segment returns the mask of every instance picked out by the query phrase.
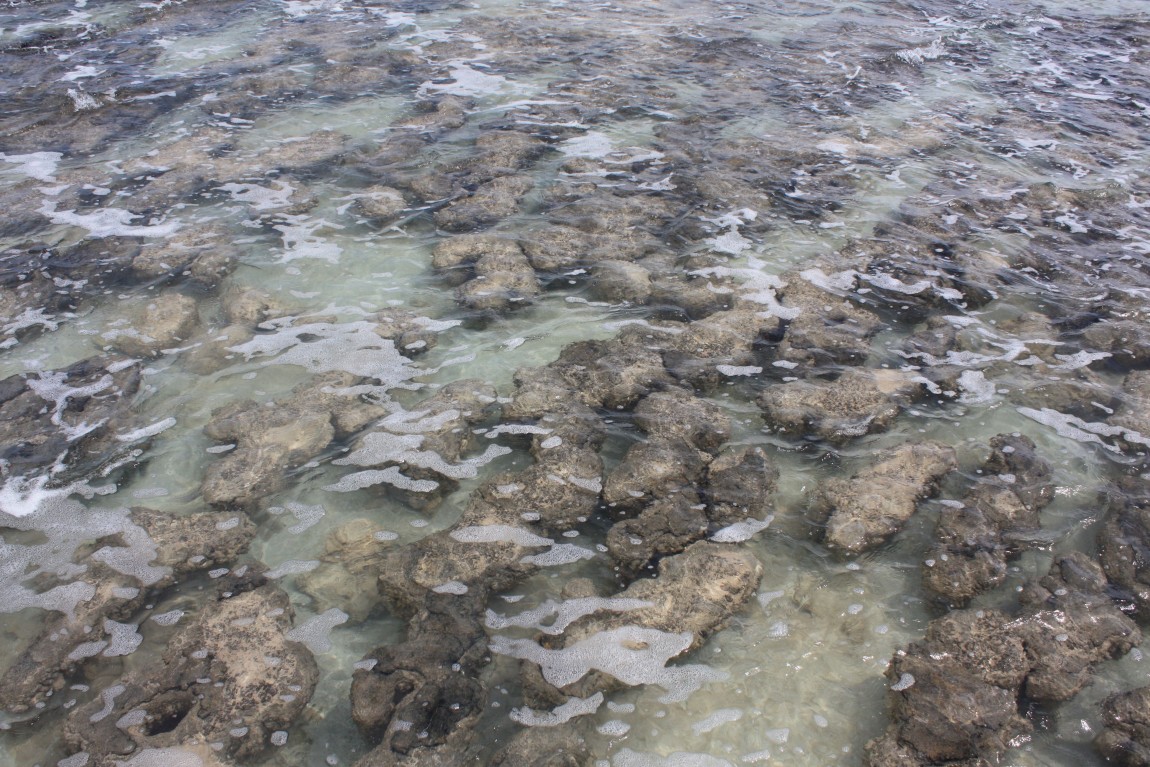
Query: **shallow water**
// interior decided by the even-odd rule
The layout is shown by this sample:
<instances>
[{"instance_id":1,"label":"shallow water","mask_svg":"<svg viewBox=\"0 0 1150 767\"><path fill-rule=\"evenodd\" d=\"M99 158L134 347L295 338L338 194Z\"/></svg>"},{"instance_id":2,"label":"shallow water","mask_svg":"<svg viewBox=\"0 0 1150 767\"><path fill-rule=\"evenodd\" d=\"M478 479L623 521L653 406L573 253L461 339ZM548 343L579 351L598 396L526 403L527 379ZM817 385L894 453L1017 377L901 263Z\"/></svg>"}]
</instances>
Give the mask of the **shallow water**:
<instances>
[{"instance_id":1,"label":"shallow water","mask_svg":"<svg viewBox=\"0 0 1150 767\"><path fill-rule=\"evenodd\" d=\"M1150 365L1134 337L1104 348L1087 330L1129 320L1145 329L1150 244L1148 15L1140 3L850 3L592 2L263 0L20 3L0 10L0 198L9 214L1 224L0 377L37 382L44 411L25 413L12 441L64 435L58 448L7 450L0 466L4 668L34 641L48 617L79 605L96 544L132 534L126 509L141 505L178 518L209 509L204 480L235 445L204 433L216 410L249 399L273 411L319 375L344 372L377 416L292 462L267 490L215 506L258 525L250 550L229 567L265 567L290 596L296 634L316 657L320 681L306 712L285 729L287 740L248 760L273 764L353 764L374 745L351 722L350 679L365 653L403 641L407 618L382 601L359 615L305 587L333 532L361 519L382 548L398 549L454 526L490 478L534 464L515 423L494 413L460 427L475 431L452 490L432 509L363 476L354 451L383 417L410 417L421 399L462 378L488 382L504 406L516 392L516 371L550 364L574 342L611 339L640 326L662 340L733 304L794 321L785 286L802 280L872 312L878 323L855 366L908 370L940 382L883 431L838 444L776 428L755 397L799 377L832 378L848 366L841 358L813 367L783 357L778 339L757 344L751 365L724 366L695 392L731 418L729 444L762 446L781 471L769 524L741 543L764 567L754 598L698 649L668 667L695 669L697 689L678 695L655 682L678 676L663 668L577 718L596 765L862 764L865 743L884 732L890 656L920 637L941 608L923 591L921 569L942 505L964 495L995 434L1023 432L1052 466L1055 500L1043 510L1040 542L1011 563L1007 581L973 603L1012 609L1022 583L1045 574L1055 553L1096 550L1103 490L1140 473L1146 455L1107 418L1139 403L1124 376ZM77 662L36 709L0 719L0 765L81 765L64 734L68 713L156 663L179 628L153 620L176 609L198 615L220 574L197 573L165 588L120 621L139 629L139 646ZM493 309L467 304L452 284L461 270L434 270L436 247L479 230L529 250L555 226L612 237L612 247L673 287L646 302L605 296L590 258L537 272L541 292ZM857 558L836 557L820 541L804 511L820 483L859 472L881 451L921 439L953 445L960 465L892 540ZM490 695L472 746L480 762L532 715L525 713L519 663L505 649L542 628L503 623L562 594L573 578L587 577L605 598L623 587L604 543L613 514L603 503L594 517L563 533L559 560L491 596L486 632L495 651L477 674ZM1032 715L1036 730L1003 757L1015 765L1103 764L1091 747L1106 694L1143 685L1150 672L1139 650L1099 666L1092 686L1064 705ZM139 387L73 391L51 373L90 358L139 371ZM510 204L459 224L447 204L509 177L531 180ZM604 410L606 477L643 433L623 407ZM169 343L145 343L161 322L143 313L179 295L193 306ZM958 331L947 350L914 354L905 344L933 318ZM506 161L482 159L492 135L530 137L538 146ZM1045 398L1035 387L1078 375L1099 397ZM111 394L106 421L73 417L67 403ZM401 314L420 331L413 347L376 330ZM146 750L93 757L100 764L153 764ZM236 320L244 291L258 291L266 310ZM223 267L181 261L199 248L226 256ZM378 216L364 201L396 195L400 204ZM126 569L139 573L151 560L143 543ZM940 247L953 249L954 273L941 270ZM93 433L99 456L80 450Z\"/></svg>"}]
</instances>

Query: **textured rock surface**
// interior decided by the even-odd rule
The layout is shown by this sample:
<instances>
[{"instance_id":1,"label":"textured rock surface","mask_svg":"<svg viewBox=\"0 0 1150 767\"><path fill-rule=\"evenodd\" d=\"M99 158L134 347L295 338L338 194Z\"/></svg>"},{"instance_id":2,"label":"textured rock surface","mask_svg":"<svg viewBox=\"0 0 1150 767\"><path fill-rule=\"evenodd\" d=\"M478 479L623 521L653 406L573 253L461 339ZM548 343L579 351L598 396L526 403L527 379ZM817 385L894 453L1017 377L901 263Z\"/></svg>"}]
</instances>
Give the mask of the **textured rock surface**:
<instances>
[{"instance_id":1,"label":"textured rock surface","mask_svg":"<svg viewBox=\"0 0 1150 767\"><path fill-rule=\"evenodd\" d=\"M259 577L247 581L225 582L231 595L206 605L196 618L172 638L157 664L128 675L101 697L72 711L65 726L65 740L74 751L87 751L92 767L109 767L147 749L179 748L207 743L221 743L221 756L241 761L257 757L269 747L272 733L289 727L304 710L319 678L315 661L306 647L286 639L293 613L286 593L272 585L255 586Z\"/></svg>"},{"instance_id":2,"label":"textured rock surface","mask_svg":"<svg viewBox=\"0 0 1150 767\"><path fill-rule=\"evenodd\" d=\"M923 640L895 653L888 671L892 723L885 734L867 744L865 763L871 767L902 767L974 760L992 764L1031 730L1031 724L1018 714L1021 697L1048 704L1068 700L1087 684L1097 663L1124 653L1141 641L1140 631L1109 598L1101 568L1084 556L1077 553L1057 559L1047 576L1025 588L1017 616L990 610L957 610L931 622Z\"/></svg>"},{"instance_id":3,"label":"textured rock surface","mask_svg":"<svg viewBox=\"0 0 1150 767\"><path fill-rule=\"evenodd\" d=\"M955 452L951 447L933 441L903 445L880 455L875 463L847 479L829 479L820 485L808 513L814 523L823 526L822 539L829 549L843 554L860 554L882 544L902 528L914 513L919 501L934 494L941 478L958 467Z\"/></svg>"},{"instance_id":4,"label":"textured rock surface","mask_svg":"<svg viewBox=\"0 0 1150 767\"><path fill-rule=\"evenodd\" d=\"M1050 465L1036 454L1034 443L1026 436L1002 434L990 441L991 453L979 472L980 477L960 502L945 505L940 512L935 534L937 543L928 552L923 571L923 584L930 591L952 605L963 605L975 596L1001 584L1006 577L1007 561L1026 547L1026 536L1036 534L1040 527L1039 512L1053 497Z\"/></svg>"}]
</instances>

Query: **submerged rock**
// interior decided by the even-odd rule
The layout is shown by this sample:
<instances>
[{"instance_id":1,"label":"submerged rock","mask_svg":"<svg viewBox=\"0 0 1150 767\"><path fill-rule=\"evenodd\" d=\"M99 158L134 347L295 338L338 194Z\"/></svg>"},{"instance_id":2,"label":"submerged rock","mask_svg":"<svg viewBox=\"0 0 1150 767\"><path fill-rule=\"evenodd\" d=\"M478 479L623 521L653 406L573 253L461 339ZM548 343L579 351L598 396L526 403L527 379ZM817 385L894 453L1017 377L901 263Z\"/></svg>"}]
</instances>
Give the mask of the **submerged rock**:
<instances>
[{"instance_id":1,"label":"submerged rock","mask_svg":"<svg viewBox=\"0 0 1150 767\"><path fill-rule=\"evenodd\" d=\"M652 392L674 386L674 381L664 367L659 352L625 339L613 339L609 341L581 341L566 346L557 360L544 368L529 368L516 371L515 378L517 389L510 402L504 409L504 417L514 420L536 419L552 412L562 413L570 409L572 402L579 403L587 407L614 410L629 410L643 397Z\"/></svg>"},{"instance_id":2,"label":"submerged rock","mask_svg":"<svg viewBox=\"0 0 1150 767\"><path fill-rule=\"evenodd\" d=\"M519 175L499 176L480 186L468 196L458 199L435 213L434 218L436 225L445 230L453 232L465 232L487 227L519 212L521 199L534 187L534 182L529 176Z\"/></svg>"},{"instance_id":3,"label":"submerged rock","mask_svg":"<svg viewBox=\"0 0 1150 767\"><path fill-rule=\"evenodd\" d=\"M781 302L787 310L796 311L798 316L786 323L785 332L777 351L777 358L800 366L805 369L837 365L862 365L870 354L870 340L885 326L880 317L840 295L844 290L831 291L818 286L804 276L805 272L801 275L790 275L787 285L781 292ZM856 284L852 277L846 290L853 290Z\"/></svg>"},{"instance_id":4,"label":"submerged rock","mask_svg":"<svg viewBox=\"0 0 1150 767\"><path fill-rule=\"evenodd\" d=\"M50 471L50 486L61 486L101 470L108 470L127 460L131 449L148 438L135 430L141 419L131 411L141 385L140 368L134 361L114 356L87 358L62 369L16 374L0 381L0 455L6 476L30 478Z\"/></svg>"},{"instance_id":5,"label":"submerged rock","mask_svg":"<svg viewBox=\"0 0 1150 767\"><path fill-rule=\"evenodd\" d=\"M664 664L697 649L746 605L758 587L763 568L749 551L700 540L681 553L660 561L658 578L638 580L616 596L620 599L635 600L649 605L618 612L603 608L572 622L561 634L542 637L539 644L530 640L498 640L492 644L495 651L524 659L524 690L526 703L536 709L563 704L572 698L586 699L599 692L646 683L656 683L666 687L691 686L689 675L680 677L673 668L663 669ZM682 694L685 689L670 689L669 694ZM640 669L646 669L651 676L646 678Z\"/></svg>"},{"instance_id":6,"label":"submerged rock","mask_svg":"<svg viewBox=\"0 0 1150 767\"><path fill-rule=\"evenodd\" d=\"M920 394L920 384L908 373L889 369L864 370L849 368L833 381L794 381L771 386L758 398L767 420L781 432L804 437L815 436L837 443L870 433L884 431L903 408Z\"/></svg>"},{"instance_id":7,"label":"submerged rock","mask_svg":"<svg viewBox=\"0 0 1150 767\"><path fill-rule=\"evenodd\" d=\"M379 745L356 764L360 767L384 767L423 757L459 759L463 754L472 736L472 730L487 705L487 692L475 675L487 652L486 635L481 625L482 601L473 596L430 595L413 619L406 640L396 645L381 647L366 655L353 675L351 695L353 719L369 741Z\"/></svg>"},{"instance_id":8,"label":"submerged rock","mask_svg":"<svg viewBox=\"0 0 1150 767\"><path fill-rule=\"evenodd\" d=\"M960 502L948 503L941 508L935 535L937 542L928 553L923 570L923 584L927 589L953 605L963 605L975 596L1001 584L1006 576L1008 560L1027 547L1025 538L1040 529L1039 511L1054 497L1050 465L1035 453L1035 444L1026 436L1002 434L990 440L991 454L980 470L981 477Z\"/></svg>"},{"instance_id":9,"label":"submerged rock","mask_svg":"<svg viewBox=\"0 0 1150 767\"><path fill-rule=\"evenodd\" d=\"M336 465L360 466L360 471L345 477L331 489L350 490L383 483L389 493L416 509L428 511L437 507L444 497L457 489L459 480L475 477L479 467L506 449L497 449L488 457L464 458L476 445L475 426L487 418L496 400L496 390L478 379L463 379L443 386L438 392L416 404L411 410L400 410L380 419L372 428L356 439L349 454L332 462Z\"/></svg>"},{"instance_id":10,"label":"submerged rock","mask_svg":"<svg viewBox=\"0 0 1150 767\"><path fill-rule=\"evenodd\" d=\"M255 525L246 518L224 513L200 513L179 517L139 507L131 511L131 524L115 539L94 550L77 563L83 571L77 582L87 586L91 593L70 613L50 619L37 638L0 677L0 710L22 714L44 704L49 696L59 692L78 667L93 658L118 656L127 649L117 637L137 634L130 622L148 602L188 574L229 566L248 546L255 534Z\"/></svg>"},{"instance_id":11,"label":"submerged rock","mask_svg":"<svg viewBox=\"0 0 1150 767\"><path fill-rule=\"evenodd\" d=\"M294 612L286 593L272 585L234 585L231 595L206 605L193 621L170 640L159 662L131 673L99 697L72 712L64 727L64 739L73 752L87 751L92 767L110 767L148 749L178 748L216 742L223 757L243 761L260 756L270 745L272 733L286 729L302 714L319 678L313 655L304 645L286 639Z\"/></svg>"},{"instance_id":12,"label":"submerged rock","mask_svg":"<svg viewBox=\"0 0 1150 767\"><path fill-rule=\"evenodd\" d=\"M772 496L777 486L779 471L765 450L757 446L735 446L726 448L708 465L704 488L704 498L707 504L707 514L711 532L750 519L763 521L768 517L773 507Z\"/></svg>"},{"instance_id":13,"label":"submerged rock","mask_svg":"<svg viewBox=\"0 0 1150 767\"><path fill-rule=\"evenodd\" d=\"M1136 608L1135 617L1144 622L1150 614L1150 500L1145 498L1115 496L1110 499L1110 508L1098 536L1099 558L1108 578Z\"/></svg>"},{"instance_id":14,"label":"submerged rock","mask_svg":"<svg viewBox=\"0 0 1150 767\"><path fill-rule=\"evenodd\" d=\"M880 455L875 463L847 479L828 479L820 485L808 511L813 522L821 526L823 542L832 550L841 554L857 555L879 546L899 531L915 512L919 501L936 493L941 478L958 467L954 448L935 442L922 442L904 445Z\"/></svg>"},{"instance_id":15,"label":"submerged rock","mask_svg":"<svg viewBox=\"0 0 1150 767\"><path fill-rule=\"evenodd\" d=\"M475 310L500 312L529 305L540 292L540 287L534 271L519 246L513 241L494 236L465 235L445 240L438 245L433 253L433 267L454 283L462 283L456 292L456 298L465 307Z\"/></svg>"},{"instance_id":16,"label":"submerged rock","mask_svg":"<svg viewBox=\"0 0 1150 767\"><path fill-rule=\"evenodd\" d=\"M130 356L150 358L186 345L199 321L197 301L190 296L169 291L155 295L144 296L136 306L130 308L126 317L110 323L99 337L100 345Z\"/></svg>"},{"instance_id":17,"label":"submerged rock","mask_svg":"<svg viewBox=\"0 0 1150 767\"><path fill-rule=\"evenodd\" d=\"M247 507L284 486L287 472L315 457L336 437L346 438L386 412L381 406L361 401L355 393L339 391L355 382L351 375L336 373L320 376L314 381L297 386L287 398L270 407L246 399L214 410L211 421L203 427L205 435L218 442L237 445L224 458L208 466L202 486L203 499L212 506Z\"/></svg>"},{"instance_id":18,"label":"submerged rock","mask_svg":"<svg viewBox=\"0 0 1150 767\"><path fill-rule=\"evenodd\" d=\"M1107 762L1125 767L1145 767L1150 764L1150 687L1141 687L1126 692L1113 694L1102 701L1103 730L1094 741L1095 748Z\"/></svg>"},{"instance_id":19,"label":"submerged rock","mask_svg":"<svg viewBox=\"0 0 1150 767\"><path fill-rule=\"evenodd\" d=\"M1012 616L993 610L957 610L931 622L923 640L895 653L886 675L890 680L891 724L884 736L867 743L865 762L869 767L904 767L970 760L995 761L1032 728L1018 713L1022 698L1047 704L1068 700L1089 682L1095 664L1126 652L1142 639L1139 630L1108 597L1101 568L1077 552L1056 560L1047 576L1025 588L1018 615Z\"/></svg>"}]
</instances>

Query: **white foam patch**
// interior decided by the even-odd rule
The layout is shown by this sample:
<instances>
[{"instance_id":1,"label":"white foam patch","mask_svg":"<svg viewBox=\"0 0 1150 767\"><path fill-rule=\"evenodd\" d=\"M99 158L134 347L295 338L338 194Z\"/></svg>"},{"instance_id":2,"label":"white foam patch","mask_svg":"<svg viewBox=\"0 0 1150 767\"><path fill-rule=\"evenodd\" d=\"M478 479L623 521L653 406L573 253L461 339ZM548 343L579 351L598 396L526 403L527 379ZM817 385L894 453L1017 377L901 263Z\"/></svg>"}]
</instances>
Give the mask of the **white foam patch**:
<instances>
[{"instance_id":1,"label":"white foam patch","mask_svg":"<svg viewBox=\"0 0 1150 767\"><path fill-rule=\"evenodd\" d=\"M616 597L611 598L593 597L585 597L558 602L548 599L535 608L510 617L501 615L489 609L486 614L485 622L488 628L496 630L511 627L520 627L533 629L548 634L555 635L561 633L575 621L582 617L598 612L609 612L618 613L652 607L654 603L644 600Z\"/></svg>"},{"instance_id":2,"label":"white foam patch","mask_svg":"<svg viewBox=\"0 0 1150 767\"><path fill-rule=\"evenodd\" d=\"M268 579L274 579L311 572L320 566L319 560L288 560L265 573Z\"/></svg>"},{"instance_id":3,"label":"white foam patch","mask_svg":"<svg viewBox=\"0 0 1150 767\"><path fill-rule=\"evenodd\" d=\"M649 753L638 752L625 748L615 754L611 760L612 767L734 767L730 761L707 754L686 752L675 752L665 757Z\"/></svg>"},{"instance_id":4,"label":"white foam patch","mask_svg":"<svg viewBox=\"0 0 1150 767\"><path fill-rule=\"evenodd\" d=\"M347 323L335 323L317 322L294 326L287 324L275 332L256 336L246 343L229 347L228 351L244 355L246 360L268 358L269 364L298 365L314 373L344 371L359 376L378 379L383 389L395 387L413 377L417 372L411 365L409 360L399 353L392 341L380 337L375 331L375 324L365 320Z\"/></svg>"},{"instance_id":5,"label":"white foam patch","mask_svg":"<svg viewBox=\"0 0 1150 767\"><path fill-rule=\"evenodd\" d=\"M905 62L913 64L921 64L925 62L938 59L946 54L946 49L942 38L937 38L927 46L919 47L897 51L895 55L900 59Z\"/></svg>"},{"instance_id":6,"label":"white foam patch","mask_svg":"<svg viewBox=\"0 0 1150 767\"><path fill-rule=\"evenodd\" d=\"M295 502L287 502L284 507L297 519L297 523L287 529L289 533L298 535L318 523L327 513L322 505L311 506Z\"/></svg>"},{"instance_id":7,"label":"white foam patch","mask_svg":"<svg viewBox=\"0 0 1150 767\"><path fill-rule=\"evenodd\" d=\"M530 727L535 726L551 727L563 724L577 717L596 713L603 702L605 696L600 692L586 698L571 697L564 703L549 712L539 712L526 707L514 708L509 715L512 720L522 725Z\"/></svg>"},{"instance_id":8,"label":"white foam patch","mask_svg":"<svg viewBox=\"0 0 1150 767\"><path fill-rule=\"evenodd\" d=\"M288 207L292 204L290 199L295 191L294 187L282 181L276 183L276 188L262 186L254 184L229 183L216 188L229 193L233 200L247 204L256 211L262 211L278 209Z\"/></svg>"},{"instance_id":9,"label":"white foam patch","mask_svg":"<svg viewBox=\"0 0 1150 767\"><path fill-rule=\"evenodd\" d=\"M417 94L422 97L432 93L470 97L477 97L499 94L508 91L523 90L522 86L516 85L503 76L490 74L482 71L475 62L454 61L447 64L452 67L449 74L450 82L442 82L426 81L420 85Z\"/></svg>"},{"instance_id":10,"label":"white foam patch","mask_svg":"<svg viewBox=\"0 0 1150 767\"><path fill-rule=\"evenodd\" d=\"M177 424L176 418L170 417L146 427L124 433L116 434L116 440L123 442L133 442L149 438L159 434Z\"/></svg>"},{"instance_id":11,"label":"white foam patch","mask_svg":"<svg viewBox=\"0 0 1150 767\"><path fill-rule=\"evenodd\" d=\"M108 636L108 645L102 654L107 657L125 656L135 651L143 641L143 637L137 630L139 624L125 624L110 620L104 620L104 629Z\"/></svg>"},{"instance_id":12,"label":"white foam patch","mask_svg":"<svg viewBox=\"0 0 1150 767\"><path fill-rule=\"evenodd\" d=\"M273 227L282 234L283 250L280 256L280 263L288 263L303 259L311 259L323 261L333 264L338 264L343 251L340 246L315 233L324 229L340 229L344 227L319 219L314 219L305 215L283 216L284 222Z\"/></svg>"},{"instance_id":13,"label":"white foam patch","mask_svg":"<svg viewBox=\"0 0 1150 767\"><path fill-rule=\"evenodd\" d=\"M965 404L981 404L991 402L995 399L996 388L994 383L986 379L983 371L967 370L962 372L958 380L958 386L964 392L958 399Z\"/></svg>"},{"instance_id":14,"label":"white foam patch","mask_svg":"<svg viewBox=\"0 0 1150 767\"><path fill-rule=\"evenodd\" d=\"M0 160L16 167L4 169L4 172L24 175L37 180L48 182L56 182L55 173L63 155L57 152L37 152L24 154L10 154L0 153Z\"/></svg>"},{"instance_id":15,"label":"white foam patch","mask_svg":"<svg viewBox=\"0 0 1150 767\"><path fill-rule=\"evenodd\" d=\"M205 767L202 759L194 753L180 748L164 748L156 749L148 748L139 752L128 761L115 761L116 767Z\"/></svg>"},{"instance_id":16,"label":"white foam patch","mask_svg":"<svg viewBox=\"0 0 1150 767\"><path fill-rule=\"evenodd\" d=\"M305 645L315 654L325 653L331 649L332 645L330 634L335 627L347 622L349 618L348 614L336 608L332 608L321 614L309 619L299 626L288 631L284 636L289 640L299 642Z\"/></svg>"},{"instance_id":17,"label":"white foam patch","mask_svg":"<svg viewBox=\"0 0 1150 767\"><path fill-rule=\"evenodd\" d=\"M1096 422L1087 422L1078 417L1047 408L1039 410L1023 407L1017 409L1019 413L1051 428L1062 437L1089 444L1097 444L1113 452L1119 452L1119 448L1112 444L1103 440L1101 436L1112 437L1121 435L1129 441L1135 441L1145 444L1150 444L1150 440L1144 438L1136 432L1108 424Z\"/></svg>"},{"instance_id":18,"label":"white foam patch","mask_svg":"<svg viewBox=\"0 0 1150 767\"><path fill-rule=\"evenodd\" d=\"M463 595L469 592L469 587L462 582L452 580L439 585L430 589L435 593L442 594Z\"/></svg>"},{"instance_id":19,"label":"white foam patch","mask_svg":"<svg viewBox=\"0 0 1150 767\"><path fill-rule=\"evenodd\" d=\"M505 542L524 547L535 547L550 546L554 544L553 540L535 534L523 528L506 525L474 525L454 529L449 534L454 540L465 543L488 543Z\"/></svg>"},{"instance_id":20,"label":"white foam patch","mask_svg":"<svg viewBox=\"0 0 1150 767\"><path fill-rule=\"evenodd\" d=\"M572 544L553 544L549 551L534 555L524 556L520 561L524 563L542 567L561 566L592 558L596 555L594 551Z\"/></svg>"},{"instance_id":21,"label":"white foam patch","mask_svg":"<svg viewBox=\"0 0 1150 767\"><path fill-rule=\"evenodd\" d=\"M182 618L185 614L184 610L176 609L151 616L151 620L158 625L163 626L169 626L176 625Z\"/></svg>"},{"instance_id":22,"label":"white foam patch","mask_svg":"<svg viewBox=\"0 0 1150 767\"><path fill-rule=\"evenodd\" d=\"M763 372L762 366L736 366L721 364L716 366L716 370L726 376L730 377L751 376L759 374Z\"/></svg>"},{"instance_id":23,"label":"white foam patch","mask_svg":"<svg viewBox=\"0 0 1150 767\"><path fill-rule=\"evenodd\" d=\"M710 536L710 541L721 543L736 543L748 540L763 530L767 529L774 519L774 515L769 515L763 520L749 519L734 523L719 530Z\"/></svg>"},{"instance_id":24,"label":"white foam patch","mask_svg":"<svg viewBox=\"0 0 1150 767\"><path fill-rule=\"evenodd\" d=\"M630 686L654 684L667 691L659 700L665 703L683 701L705 683L727 679L727 674L716 669L696 664L667 667L667 663L687 650L693 644L692 632L670 633L640 626L624 626L615 629L599 632L562 649L547 649L529 639L515 639L499 636L493 637L490 647L492 652L536 663L547 681L554 686L561 688L577 681L593 670L601 671Z\"/></svg>"},{"instance_id":25,"label":"white foam patch","mask_svg":"<svg viewBox=\"0 0 1150 767\"><path fill-rule=\"evenodd\" d=\"M134 214L127 210L111 208L99 209L87 214L81 214L74 210L56 211L56 203L49 200L42 204L38 212L45 216L55 224L72 226L88 230L89 237L98 238L116 236L139 237L169 237L180 229L180 223L173 221L133 226L132 221L143 218L141 214Z\"/></svg>"},{"instance_id":26,"label":"white foam patch","mask_svg":"<svg viewBox=\"0 0 1150 767\"><path fill-rule=\"evenodd\" d=\"M335 492L353 492L368 487L380 484L389 484L400 489L414 492L427 493L435 491L439 486L438 482L431 480L418 480L410 478L403 474L398 466L393 466L382 470L367 470L350 474L342 478L336 483L324 486L324 490Z\"/></svg>"},{"instance_id":27,"label":"white foam patch","mask_svg":"<svg viewBox=\"0 0 1150 767\"><path fill-rule=\"evenodd\" d=\"M692 725L692 731L697 735L706 734L725 724L736 722L742 719L744 713L742 709L736 708L723 708L715 711L708 716Z\"/></svg>"},{"instance_id":28,"label":"white foam patch","mask_svg":"<svg viewBox=\"0 0 1150 767\"><path fill-rule=\"evenodd\" d=\"M580 157L596 159L603 158L612 153L615 148L611 139L605 134L595 131L589 131L584 134L564 141L558 145L558 149L565 155L569 157Z\"/></svg>"},{"instance_id":29,"label":"white foam patch","mask_svg":"<svg viewBox=\"0 0 1150 767\"><path fill-rule=\"evenodd\" d=\"M795 307L784 307L778 302L777 291L785 286L781 279L770 271L771 266L768 262L748 253L745 267L717 266L691 271L692 276L706 276L729 277L740 282L739 291L741 297L745 300L763 305L765 309L761 316L771 316L786 320L791 320L798 316L801 310Z\"/></svg>"}]
</instances>

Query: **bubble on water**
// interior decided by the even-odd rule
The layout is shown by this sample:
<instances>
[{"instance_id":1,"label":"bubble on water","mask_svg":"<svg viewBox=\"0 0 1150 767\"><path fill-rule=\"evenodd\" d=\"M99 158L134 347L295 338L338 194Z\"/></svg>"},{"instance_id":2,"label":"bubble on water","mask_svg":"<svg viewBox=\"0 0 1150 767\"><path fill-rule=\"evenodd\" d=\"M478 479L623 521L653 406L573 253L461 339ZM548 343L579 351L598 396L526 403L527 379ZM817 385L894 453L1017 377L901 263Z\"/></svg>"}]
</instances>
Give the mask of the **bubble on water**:
<instances>
[{"instance_id":1,"label":"bubble on water","mask_svg":"<svg viewBox=\"0 0 1150 767\"><path fill-rule=\"evenodd\" d=\"M513 616L504 616L487 609L485 623L487 627L496 630L511 627L531 628L545 633L555 635L561 633L575 621L582 617L598 612L610 612L617 613L653 607L654 603L644 600L616 597L609 598L595 597L585 597L558 602L548 599L536 607ZM513 602L522 598L504 597L506 601Z\"/></svg>"},{"instance_id":2,"label":"bubble on water","mask_svg":"<svg viewBox=\"0 0 1150 767\"><path fill-rule=\"evenodd\" d=\"M596 713L604 700L604 695L600 692L586 698L571 697L566 702L547 712L540 712L526 707L514 708L509 715L512 720L525 726L543 726L550 727L559 725L567 722L574 718Z\"/></svg>"},{"instance_id":3,"label":"bubble on water","mask_svg":"<svg viewBox=\"0 0 1150 767\"><path fill-rule=\"evenodd\" d=\"M667 667L666 663L685 652L692 645L693 637L690 631L677 634L639 626L625 626L596 633L561 649L548 649L531 640L495 636L489 645L492 652L534 662L539 665L544 678L553 686L561 688L577 681L593 670L601 671L630 686L656 684L667 692L659 700L663 702L677 702L685 699L707 682L726 679L728 675L720 670L696 664Z\"/></svg>"},{"instance_id":4,"label":"bubble on water","mask_svg":"<svg viewBox=\"0 0 1150 767\"><path fill-rule=\"evenodd\" d=\"M444 583L432 588L432 592L443 594L462 595L468 593L468 586L462 582L453 580Z\"/></svg>"},{"instance_id":5,"label":"bubble on water","mask_svg":"<svg viewBox=\"0 0 1150 767\"><path fill-rule=\"evenodd\" d=\"M649 753L637 752L630 749L624 748L612 756L611 763L612 767L733 767L732 763L724 759L704 753L676 752L664 757Z\"/></svg>"},{"instance_id":6,"label":"bubble on water","mask_svg":"<svg viewBox=\"0 0 1150 767\"><path fill-rule=\"evenodd\" d=\"M319 654L328 652L332 646L330 635L331 631L337 626L347 622L349 618L348 614L336 608L331 608L325 612L309 619L299 626L288 631L284 636L289 640L299 642L305 645L314 653Z\"/></svg>"},{"instance_id":7,"label":"bubble on water","mask_svg":"<svg viewBox=\"0 0 1150 767\"><path fill-rule=\"evenodd\" d=\"M620 720L609 720L596 727L596 730L599 734L610 737L621 737L627 734L631 729L631 725Z\"/></svg>"},{"instance_id":8,"label":"bubble on water","mask_svg":"<svg viewBox=\"0 0 1150 767\"><path fill-rule=\"evenodd\" d=\"M742 718L744 713L742 709L736 708L725 708L715 711L705 718L692 724L692 731L697 735L706 734L725 724L732 723L738 721Z\"/></svg>"},{"instance_id":9,"label":"bubble on water","mask_svg":"<svg viewBox=\"0 0 1150 767\"><path fill-rule=\"evenodd\" d=\"M266 573L266 577L273 580L287 576L297 575L313 571L320 566L319 560L286 560Z\"/></svg>"}]
</instances>

